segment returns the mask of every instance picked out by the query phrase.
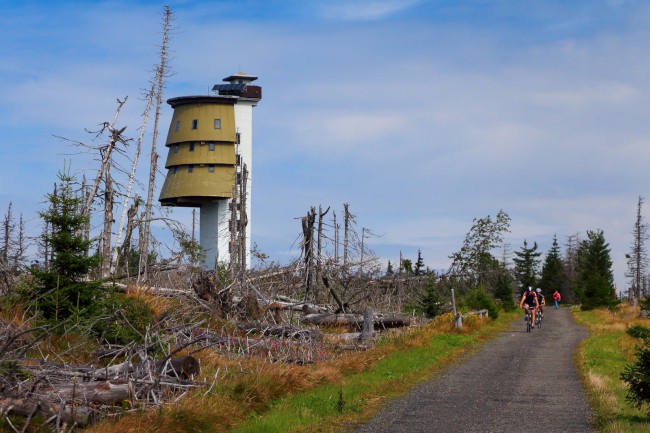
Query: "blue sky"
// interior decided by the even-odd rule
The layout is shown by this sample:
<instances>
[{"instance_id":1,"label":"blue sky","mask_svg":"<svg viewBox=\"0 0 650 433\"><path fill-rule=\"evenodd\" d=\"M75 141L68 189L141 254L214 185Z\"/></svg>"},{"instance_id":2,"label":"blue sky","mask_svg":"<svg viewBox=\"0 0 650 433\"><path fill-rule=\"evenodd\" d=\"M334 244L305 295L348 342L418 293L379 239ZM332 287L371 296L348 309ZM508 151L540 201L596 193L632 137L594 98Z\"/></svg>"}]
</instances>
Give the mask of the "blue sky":
<instances>
[{"instance_id":1,"label":"blue sky","mask_svg":"<svg viewBox=\"0 0 650 433\"><path fill-rule=\"evenodd\" d=\"M240 70L258 76L264 97L254 112L253 240L271 259L285 264L298 255L299 218L312 206L332 207L339 216L346 201L357 218L357 225L377 234L365 241L384 261L397 261L400 253L414 259L420 249L427 267L448 268L448 255L458 250L473 220L505 210L512 218L512 232L506 237L512 251L536 241L546 253L555 234L563 245L567 236L601 228L611 246L618 289L626 287L624 254L630 251L638 195L650 196L649 42L650 3L630 0L522 0L200 1L179 1L4 1L0 3L0 147L4 155L0 177L0 209L4 214L10 201L34 234L39 232L38 212L65 160L72 160L72 172L93 178L97 163L57 136L97 145L87 131L113 118L117 98L129 97L118 122L135 139L145 104L141 98L158 60L163 6L169 4L175 17L170 45L172 73L166 82L165 98L208 93L211 86ZM145 180L151 139L147 134L140 170ZM172 111L165 103L161 119L162 143ZM181 208L168 215L189 224L190 211ZM159 144L163 161L167 151Z\"/></svg>"}]
</instances>

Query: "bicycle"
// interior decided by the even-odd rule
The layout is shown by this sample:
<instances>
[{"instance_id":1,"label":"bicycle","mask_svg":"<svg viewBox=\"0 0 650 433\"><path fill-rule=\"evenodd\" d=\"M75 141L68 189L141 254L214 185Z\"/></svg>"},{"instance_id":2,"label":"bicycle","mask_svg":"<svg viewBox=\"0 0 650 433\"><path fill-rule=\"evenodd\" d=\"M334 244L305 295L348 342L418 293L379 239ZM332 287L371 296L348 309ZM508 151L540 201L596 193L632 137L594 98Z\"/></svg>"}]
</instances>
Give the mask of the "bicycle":
<instances>
[{"instance_id":1,"label":"bicycle","mask_svg":"<svg viewBox=\"0 0 650 433\"><path fill-rule=\"evenodd\" d=\"M532 313L530 309L528 309L525 313L526 332L529 333L531 332L532 324Z\"/></svg>"},{"instance_id":2,"label":"bicycle","mask_svg":"<svg viewBox=\"0 0 650 433\"><path fill-rule=\"evenodd\" d=\"M542 325L543 315L538 311L536 315L536 320L535 318L536 325L538 329L541 328Z\"/></svg>"}]
</instances>

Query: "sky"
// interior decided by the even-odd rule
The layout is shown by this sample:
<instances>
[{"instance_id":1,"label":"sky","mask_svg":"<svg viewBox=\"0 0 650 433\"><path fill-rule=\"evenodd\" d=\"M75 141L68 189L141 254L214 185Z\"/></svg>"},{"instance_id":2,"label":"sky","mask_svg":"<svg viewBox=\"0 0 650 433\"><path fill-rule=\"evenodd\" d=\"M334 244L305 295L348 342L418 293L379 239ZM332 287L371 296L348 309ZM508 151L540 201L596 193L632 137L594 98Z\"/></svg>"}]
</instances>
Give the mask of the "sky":
<instances>
[{"instance_id":1,"label":"sky","mask_svg":"<svg viewBox=\"0 0 650 433\"><path fill-rule=\"evenodd\" d=\"M513 251L536 241L545 254L556 235L562 250L568 236L602 229L610 246L617 289L627 288L625 253L630 253L638 198L650 196L650 44L650 2L630 0L252 0L19 1L0 1L0 149L3 155L0 176L0 210L4 216L11 202L14 215L22 215L29 235L40 233L39 211L65 163L76 176L95 177L98 156L71 145L74 141L97 147L103 142L92 133L114 117L118 99L127 99L116 125L127 126L125 135L137 139L145 104L143 96L159 60L164 6L169 5L174 16L169 44L171 73L166 81L164 98L208 94L213 85L237 71L257 76L264 95L253 114L252 242L275 263L288 263L299 256L300 218L313 206L332 207L340 219L347 202L366 244L384 262L398 263L400 254L415 261L419 250L429 269L447 269L450 254L459 250L474 218L494 217L501 208L511 217L511 231L505 239ZM144 141L136 191L144 196L152 141L151 121ZM167 152L163 145L172 110L163 103L158 150L163 162ZM155 213L190 224L191 209L156 209ZM157 222L158 237L164 241L165 228ZM165 177L158 174L156 197Z\"/></svg>"}]
</instances>

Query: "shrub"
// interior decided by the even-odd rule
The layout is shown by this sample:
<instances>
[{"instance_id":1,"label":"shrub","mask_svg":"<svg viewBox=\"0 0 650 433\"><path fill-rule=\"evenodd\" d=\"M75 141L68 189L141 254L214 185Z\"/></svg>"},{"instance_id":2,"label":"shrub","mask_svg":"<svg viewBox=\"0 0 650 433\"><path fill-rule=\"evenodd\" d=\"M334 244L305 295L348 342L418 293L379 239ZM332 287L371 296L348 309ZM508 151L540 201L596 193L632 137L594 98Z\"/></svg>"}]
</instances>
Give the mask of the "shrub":
<instances>
[{"instance_id":1,"label":"shrub","mask_svg":"<svg viewBox=\"0 0 650 433\"><path fill-rule=\"evenodd\" d=\"M440 293L440 287L436 283L435 278L429 278L424 289L424 292L421 297L417 302L415 308L418 312L423 313L426 317L433 318L444 312L443 303L443 298Z\"/></svg>"},{"instance_id":2,"label":"shrub","mask_svg":"<svg viewBox=\"0 0 650 433\"><path fill-rule=\"evenodd\" d=\"M650 350L646 344L644 347L637 347L636 353L637 359L635 363L627 366L621 375L621 379L627 383L629 387L626 399L631 405L639 409L644 406L648 406L648 413L650 416Z\"/></svg>"},{"instance_id":3,"label":"shrub","mask_svg":"<svg viewBox=\"0 0 650 433\"><path fill-rule=\"evenodd\" d=\"M630 326L626 331L626 333L634 338L641 339L645 341L648 345L650 342L650 328L641 325L635 324L637 325Z\"/></svg>"},{"instance_id":4,"label":"shrub","mask_svg":"<svg viewBox=\"0 0 650 433\"><path fill-rule=\"evenodd\" d=\"M471 290L463 299L463 305L469 308L478 310L483 309L487 309L489 315L492 319L496 319L498 316L498 308L496 303L492 296L486 291L484 287L480 287Z\"/></svg>"}]
</instances>

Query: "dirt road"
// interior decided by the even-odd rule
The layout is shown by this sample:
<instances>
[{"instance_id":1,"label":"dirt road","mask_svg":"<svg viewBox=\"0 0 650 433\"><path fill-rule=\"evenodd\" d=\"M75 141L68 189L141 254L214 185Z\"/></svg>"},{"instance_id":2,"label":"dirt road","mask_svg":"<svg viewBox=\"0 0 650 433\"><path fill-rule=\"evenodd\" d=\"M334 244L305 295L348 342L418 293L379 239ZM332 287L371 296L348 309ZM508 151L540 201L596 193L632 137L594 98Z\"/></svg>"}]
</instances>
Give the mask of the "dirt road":
<instances>
[{"instance_id":1,"label":"dirt road","mask_svg":"<svg viewBox=\"0 0 650 433\"><path fill-rule=\"evenodd\" d=\"M372 421L359 429L357 433L476 432L514 433L531 432L594 432L590 422L591 414L573 360L577 345L587 334L586 330L576 324L567 309L554 310L548 307L542 328L526 333L523 318L515 322L509 331L484 346L477 354L429 381L418 386L408 395L393 401Z\"/></svg>"}]
</instances>

